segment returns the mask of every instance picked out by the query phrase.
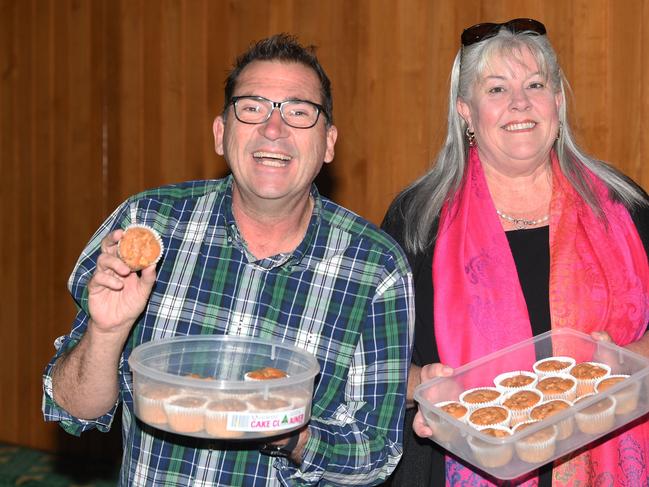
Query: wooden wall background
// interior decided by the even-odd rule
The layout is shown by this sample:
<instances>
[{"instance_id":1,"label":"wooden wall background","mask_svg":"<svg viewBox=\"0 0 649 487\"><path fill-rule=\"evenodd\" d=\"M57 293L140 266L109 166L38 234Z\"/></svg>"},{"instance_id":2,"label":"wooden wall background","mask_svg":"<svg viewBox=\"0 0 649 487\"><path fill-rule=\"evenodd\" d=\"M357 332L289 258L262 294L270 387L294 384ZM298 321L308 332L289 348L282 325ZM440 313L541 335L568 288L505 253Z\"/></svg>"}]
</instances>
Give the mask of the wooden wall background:
<instances>
[{"instance_id":1,"label":"wooden wall background","mask_svg":"<svg viewBox=\"0 0 649 487\"><path fill-rule=\"evenodd\" d=\"M128 195L146 188L187 179L220 177L226 173L225 163L213 153L211 122L221 109L223 80L233 58L253 40L281 31L297 34L303 42L319 45L319 55L333 82L336 123L339 129L336 159L321 178L326 194L377 223L396 192L425 170L443 137L448 74L464 26L530 15L544 22L574 91L573 123L583 145L592 153L617 165L647 188L649 184L649 132L645 115L649 108L649 0L28 0L0 0L0 381L0 440L47 450L101 452L108 448L105 435L90 435L78 441L62 433L56 425L43 423L41 412L41 371L53 352L52 340L68 330L74 311L65 283L79 252L98 224Z\"/></svg>"}]
</instances>

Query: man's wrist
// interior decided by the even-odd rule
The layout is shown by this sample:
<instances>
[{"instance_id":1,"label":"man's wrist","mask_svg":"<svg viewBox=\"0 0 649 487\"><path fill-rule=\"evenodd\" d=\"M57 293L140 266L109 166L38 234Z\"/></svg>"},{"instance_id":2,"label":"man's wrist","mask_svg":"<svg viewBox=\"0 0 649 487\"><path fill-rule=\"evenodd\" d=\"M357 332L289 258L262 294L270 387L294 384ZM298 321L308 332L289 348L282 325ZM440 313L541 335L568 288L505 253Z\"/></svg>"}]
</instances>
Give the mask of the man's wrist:
<instances>
[{"instance_id":1,"label":"man's wrist","mask_svg":"<svg viewBox=\"0 0 649 487\"><path fill-rule=\"evenodd\" d=\"M297 445L299 441L300 435L298 431L288 437L288 442L280 444L276 443L266 443L261 446L260 451L263 454L273 457L290 458Z\"/></svg>"}]
</instances>

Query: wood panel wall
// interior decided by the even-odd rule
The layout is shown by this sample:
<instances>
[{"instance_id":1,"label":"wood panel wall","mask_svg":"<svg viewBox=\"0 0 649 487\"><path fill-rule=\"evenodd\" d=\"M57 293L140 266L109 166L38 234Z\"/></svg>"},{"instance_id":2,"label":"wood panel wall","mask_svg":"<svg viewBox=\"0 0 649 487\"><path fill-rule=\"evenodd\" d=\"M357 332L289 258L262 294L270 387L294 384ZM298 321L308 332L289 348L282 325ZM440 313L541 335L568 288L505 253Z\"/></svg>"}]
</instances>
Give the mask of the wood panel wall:
<instances>
[{"instance_id":1,"label":"wood panel wall","mask_svg":"<svg viewBox=\"0 0 649 487\"><path fill-rule=\"evenodd\" d=\"M153 186L190 179L220 177L228 172L225 163L214 154L210 123L221 110L223 81L235 55L256 39L281 31L295 33L305 44L315 44L333 83L336 125L340 128L336 158L319 179L324 194L378 223L394 195L427 168L445 132L447 80L462 28L481 21L500 21L527 15L544 21L573 89L573 126L586 150L617 165L647 188L649 184L647 116L649 105L649 0L133 0L0 0L0 272L0 345L0 440L48 450L80 449L102 451L97 435L74 441L52 424L43 424L41 413L41 371L53 352L52 340L68 330L75 308L67 294L66 280L81 249L99 223L128 195Z\"/></svg>"}]
</instances>

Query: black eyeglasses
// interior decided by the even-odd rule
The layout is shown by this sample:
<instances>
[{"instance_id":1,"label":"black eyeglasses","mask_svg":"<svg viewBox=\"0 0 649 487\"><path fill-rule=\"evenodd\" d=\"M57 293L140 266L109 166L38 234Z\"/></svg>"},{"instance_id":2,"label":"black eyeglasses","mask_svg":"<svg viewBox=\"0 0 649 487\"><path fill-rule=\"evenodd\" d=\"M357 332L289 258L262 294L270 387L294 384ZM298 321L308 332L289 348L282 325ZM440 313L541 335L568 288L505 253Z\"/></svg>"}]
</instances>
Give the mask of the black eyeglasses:
<instances>
[{"instance_id":1,"label":"black eyeglasses","mask_svg":"<svg viewBox=\"0 0 649 487\"><path fill-rule=\"evenodd\" d=\"M502 23L482 23L471 26L463 31L461 37L461 44L465 47L497 35L501 28L505 28L513 33L520 33L524 32L533 35L546 35L546 28L542 23L533 19L525 18L518 18Z\"/></svg>"},{"instance_id":2,"label":"black eyeglasses","mask_svg":"<svg viewBox=\"0 0 649 487\"><path fill-rule=\"evenodd\" d=\"M286 124L295 128L307 129L313 127L317 122L321 112L326 114L323 106L310 101L296 99L279 102L273 101L263 97L257 96L233 96L230 104L234 105L235 116L240 122L248 124L260 124L265 122L271 117L272 113L275 109L279 109L281 117Z\"/></svg>"}]
</instances>

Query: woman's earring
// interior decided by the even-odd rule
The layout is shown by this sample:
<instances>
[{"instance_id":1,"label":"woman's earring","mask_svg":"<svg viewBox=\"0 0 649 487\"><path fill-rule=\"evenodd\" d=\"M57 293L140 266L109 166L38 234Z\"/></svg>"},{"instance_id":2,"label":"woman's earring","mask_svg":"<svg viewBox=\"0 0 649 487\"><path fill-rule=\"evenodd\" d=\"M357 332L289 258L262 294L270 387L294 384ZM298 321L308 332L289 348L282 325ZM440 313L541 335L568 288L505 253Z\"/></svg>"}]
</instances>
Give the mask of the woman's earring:
<instances>
[{"instance_id":1,"label":"woman's earring","mask_svg":"<svg viewBox=\"0 0 649 487\"><path fill-rule=\"evenodd\" d=\"M558 126L557 139L558 140L559 140L562 134L562 130L563 126L562 122L559 122Z\"/></svg>"},{"instance_id":2,"label":"woman's earring","mask_svg":"<svg viewBox=\"0 0 649 487\"><path fill-rule=\"evenodd\" d=\"M467 126L465 133L468 141L469 147L475 147L476 145L475 133Z\"/></svg>"}]
</instances>

